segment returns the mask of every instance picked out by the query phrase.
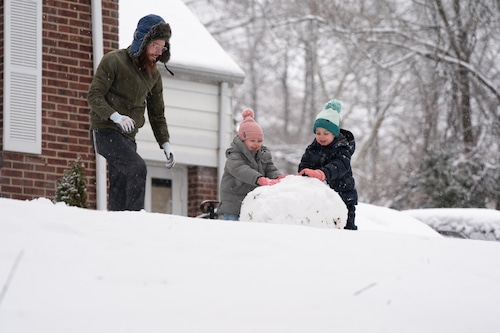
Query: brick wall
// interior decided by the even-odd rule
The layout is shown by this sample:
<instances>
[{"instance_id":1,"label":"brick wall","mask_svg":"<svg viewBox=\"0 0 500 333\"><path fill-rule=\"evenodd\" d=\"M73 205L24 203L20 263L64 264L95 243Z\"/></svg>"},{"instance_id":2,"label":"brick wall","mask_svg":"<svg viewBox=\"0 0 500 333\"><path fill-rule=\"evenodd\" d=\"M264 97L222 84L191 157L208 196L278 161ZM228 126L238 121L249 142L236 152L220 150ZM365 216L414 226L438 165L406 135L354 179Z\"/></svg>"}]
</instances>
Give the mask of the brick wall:
<instances>
[{"instance_id":1,"label":"brick wall","mask_svg":"<svg viewBox=\"0 0 500 333\"><path fill-rule=\"evenodd\" d=\"M218 194L217 190L218 186L218 181L217 168L203 167L188 167L188 217L194 217L201 214L200 205L203 200L218 200Z\"/></svg>"},{"instance_id":2,"label":"brick wall","mask_svg":"<svg viewBox=\"0 0 500 333\"><path fill-rule=\"evenodd\" d=\"M54 198L57 179L61 178L65 170L80 156L85 166L88 197L90 207L95 209L95 155L89 139L89 109L86 101L88 89L93 77L91 4L91 0L44 0L43 5L43 29L42 122L42 155L36 155L3 151L3 145L0 141L0 196L9 198L25 200L41 197ZM102 0L103 14L104 54L118 47L118 0ZM0 100L0 140L3 135L3 82L1 82L2 96ZM0 60L3 69L3 16L0 30L2 52ZM0 10L3 15L3 1Z\"/></svg>"}]
</instances>

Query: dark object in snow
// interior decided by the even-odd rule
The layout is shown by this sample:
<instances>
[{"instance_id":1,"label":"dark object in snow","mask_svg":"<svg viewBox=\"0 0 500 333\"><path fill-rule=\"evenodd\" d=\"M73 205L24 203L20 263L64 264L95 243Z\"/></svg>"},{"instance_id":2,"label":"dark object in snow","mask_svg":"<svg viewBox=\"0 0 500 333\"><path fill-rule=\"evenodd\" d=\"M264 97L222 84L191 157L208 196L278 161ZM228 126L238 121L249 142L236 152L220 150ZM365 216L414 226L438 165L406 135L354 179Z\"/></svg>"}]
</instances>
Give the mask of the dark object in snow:
<instances>
[{"instance_id":1,"label":"dark object in snow","mask_svg":"<svg viewBox=\"0 0 500 333\"><path fill-rule=\"evenodd\" d=\"M468 237L462 233L457 231L440 229L436 229L436 231L442 235L447 237L456 238L467 239Z\"/></svg>"},{"instance_id":2,"label":"dark object in snow","mask_svg":"<svg viewBox=\"0 0 500 333\"><path fill-rule=\"evenodd\" d=\"M215 200L204 200L200 205L200 209L202 213L202 214L198 215L197 218L212 219L218 219L218 216L216 207L219 203L219 201Z\"/></svg>"}]
</instances>

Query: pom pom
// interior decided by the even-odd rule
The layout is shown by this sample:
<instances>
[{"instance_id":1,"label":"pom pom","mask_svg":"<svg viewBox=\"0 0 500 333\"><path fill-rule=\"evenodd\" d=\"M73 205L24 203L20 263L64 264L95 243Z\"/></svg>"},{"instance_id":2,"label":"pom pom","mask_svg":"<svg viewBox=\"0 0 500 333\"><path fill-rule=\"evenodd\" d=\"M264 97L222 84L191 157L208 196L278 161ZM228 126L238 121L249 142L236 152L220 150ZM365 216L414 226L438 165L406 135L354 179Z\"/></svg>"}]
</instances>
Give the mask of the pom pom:
<instances>
[{"instance_id":1,"label":"pom pom","mask_svg":"<svg viewBox=\"0 0 500 333\"><path fill-rule=\"evenodd\" d=\"M242 112L242 116L244 120L246 118L249 117L254 118L254 111L252 109L248 108L246 109Z\"/></svg>"},{"instance_id":2,"label":"pom pom","mask_svg":"<svg viewBox=\"0 0 500 333\"><path fill-rule=\"evenodd\" d=\"M325 104L324 109L332 109L340 113L341 111L341 105L340 101L334 99L332 100L331 100Z\"/></svg>"}]
</instances>

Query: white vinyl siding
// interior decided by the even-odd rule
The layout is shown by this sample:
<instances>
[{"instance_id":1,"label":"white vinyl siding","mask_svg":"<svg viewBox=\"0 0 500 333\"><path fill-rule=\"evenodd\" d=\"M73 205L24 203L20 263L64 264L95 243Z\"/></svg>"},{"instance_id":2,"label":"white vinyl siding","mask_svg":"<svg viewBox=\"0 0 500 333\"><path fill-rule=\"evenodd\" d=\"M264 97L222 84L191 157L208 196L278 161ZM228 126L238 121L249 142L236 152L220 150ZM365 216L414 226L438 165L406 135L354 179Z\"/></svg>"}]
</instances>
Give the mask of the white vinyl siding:
<instances>
[{"instance_id":1,"label":"white vinyl siding","mask_svg":"<svg viewBox=\"0 0 500 333\"><path fill-rule=\"evenodd\" d=\"M175 153L177 163L188 165L218 167L219 142L220 100L221 96L220 87L217 83L210 84L208 83L194 82L164 78L163 81L166 116L170 134L172 147ZM165 157L154 137L151 127L147 121L144 127L140 129L137 138L139 154L148 160L164 161ZM227 135L227 146L220 149L224 149L228 147L232 138L231 135ZM232 128L232 114L227 114L231 130ZM229 100L232 96L226 96ZM229 106L232 101L228 101Z\"/></svg>"},{"instance_id":2,"label":"white vinyl siding","mask_svg":"<svg viewBox=\"0 0 500 333\"><path fill-rule=\"evenodd\" d=\"M42 145L41 138L41 117L42 63L42 1L18 0L4 0L4 121L4 131L3 146L4 150L28 153L40 154Z\"/></svg>"}]
</instances>

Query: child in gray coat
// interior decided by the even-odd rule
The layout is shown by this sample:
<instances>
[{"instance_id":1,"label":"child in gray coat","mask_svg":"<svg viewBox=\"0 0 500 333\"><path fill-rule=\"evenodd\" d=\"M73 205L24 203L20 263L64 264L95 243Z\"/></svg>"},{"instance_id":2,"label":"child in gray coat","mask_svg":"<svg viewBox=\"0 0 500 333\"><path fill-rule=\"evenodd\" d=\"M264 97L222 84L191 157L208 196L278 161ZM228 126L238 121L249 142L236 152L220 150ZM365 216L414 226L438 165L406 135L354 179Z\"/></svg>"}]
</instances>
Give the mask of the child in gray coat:
<instances>
[{"instance_id":1,"label":"child in gray coat","mask_svg":"<svg viewBox=\"0 0 500 333\"><path fill-rule=\"evenodd\" d=\"M220 205L218 209L218 213L219 217L225 220L239 220L240 211L242 202L246 195L258 186L266 186L273 185L279 182L283 177L273 163L271 153L269 149L263 145L263 141L264 137L262 129L254 119L254 111L251 109L245 109L242 113L243 119L239 127L238 134L233 140L230 146L226 151L226 162L220 188Z\"/></svg>"}]
</instances>

